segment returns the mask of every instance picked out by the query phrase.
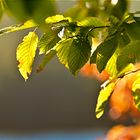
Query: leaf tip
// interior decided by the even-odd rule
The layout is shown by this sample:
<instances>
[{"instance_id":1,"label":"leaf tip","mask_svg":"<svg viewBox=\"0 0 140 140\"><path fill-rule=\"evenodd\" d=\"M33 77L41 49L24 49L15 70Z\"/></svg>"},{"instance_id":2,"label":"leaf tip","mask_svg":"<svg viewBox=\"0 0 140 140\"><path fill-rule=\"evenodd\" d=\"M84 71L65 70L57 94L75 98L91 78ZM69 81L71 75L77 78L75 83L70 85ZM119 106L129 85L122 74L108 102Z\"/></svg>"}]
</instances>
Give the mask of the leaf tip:
<instances>
[{"instance_id":1,"label":"leaf tip","mask_svg":"<svg viewBox=\"0 0 140 140\"><path fill-rule=\"evenodd\" d=\"M96 117L97 119L101 118L104 112L105 111L99 111L101 112L96 112Z\"/></svg>"}]
</instances>

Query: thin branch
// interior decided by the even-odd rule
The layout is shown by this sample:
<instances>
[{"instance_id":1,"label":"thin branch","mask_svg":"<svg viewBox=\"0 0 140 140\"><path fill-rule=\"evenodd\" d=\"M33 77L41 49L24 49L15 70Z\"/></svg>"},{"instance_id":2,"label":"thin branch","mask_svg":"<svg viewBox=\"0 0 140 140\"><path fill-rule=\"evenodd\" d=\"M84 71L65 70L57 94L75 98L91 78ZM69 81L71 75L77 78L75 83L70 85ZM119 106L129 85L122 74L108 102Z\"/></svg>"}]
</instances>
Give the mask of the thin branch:
<instances>
[{"instance_id":1,"label":"thin branch","mask_svg":"<svg viewBox=\"0 0 140 140\"><path fill-rule=\"evenodd\" d=\"M135 69L137 70L134 70L127 72L117 78L124 78L126 76L137 72L140 71L140 69Z\"/></svg>"},{"instance_id":2,"label":"thin branch","mask_svg":"<svg viewBox=\"0 0 140 140\"><path fill-rule=\"evenodd\" d=\"M135 69L137 70L130 71L124 74L124 76L134 73L140 71L140 69Z\"/></svg>"},{"instance_id":3,"label":"thin branch","mask_svg":"<svg viewBox=\"0 0 140 140\"><path fill-rule=\"evenodd\" d=\"M87 37L87 35L95 29L106 28L111 27L109 26L98 26L96 27L91 27L88 32L87 32L85 36ZM82 25L81 27L83 27Z\"/></svg>"}]
</instances>

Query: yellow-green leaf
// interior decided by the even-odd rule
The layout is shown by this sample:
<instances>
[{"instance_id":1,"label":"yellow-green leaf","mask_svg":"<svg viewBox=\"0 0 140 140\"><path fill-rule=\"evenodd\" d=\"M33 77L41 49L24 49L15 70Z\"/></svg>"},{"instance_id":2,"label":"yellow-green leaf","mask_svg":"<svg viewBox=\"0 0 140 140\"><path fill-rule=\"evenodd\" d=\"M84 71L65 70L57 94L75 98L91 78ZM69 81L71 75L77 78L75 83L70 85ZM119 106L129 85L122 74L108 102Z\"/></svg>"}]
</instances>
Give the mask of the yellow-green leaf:
<instances>
[{"instance_id":1,"label":"yellow-green leaf","mask_svg":"<svg viewBox=\"0 0 140 140\"><path fill-rule=\"evenodd\" d=\"M17 60L19 63L18 67L21 74L26 81L28 79L28 75L30 75L32 70L32 67L34 59L36 52L38 41L38 37L35 32L29 32L29 34L23 38L23 42L20 44L19 45L17 49L16 56Z\"/></svg>"},{"instance_id":2,"label":"yellow-green leaf","mask_svg":"<svg viewBox=\"0 0 140 140\"><path fill-rule=\"evenodd\" d=\"M89 17L85 18L85 19L78 22L77 24L78 26L89 27L91 26L94 27L104 26L104 24L99 18L95 17Z\"/></svg>"},{"instance_id":3,"label":"yellow-green leaf","mask_svg":"<svg viewBox=\"0 0 140 140\"><path fill-rule=\"evenodd\" d=\"M96 108L96 112L95 110L96 114L96 117L99 118L103 115L104 111L104 106L105 108L106 103L109 98L115 87L115 83L113 82L109 84L104 88L100 91L98 98Z\"/></svg>"},{"instance_id":4,"label":"yellow-green leaf","mask_svg":"<svg viewBox=\"0 0 140 140\"><path fill-rule=\"evenodd\" d=\"M126 74L125 73L132 71L134 68L135 67L134 64L131 63L129 64L121 71L117 74L117 77L122 77Z\"/></svg>"},{"instance_id":5,"label":"yellow-green leaf","mask_svg":"<svg viewBox=\"0 0 140 140\"><path fill-rule=\"evenodd\" d=\"M71 18L69 17L65 17L62 15L56 15L54 16L53 16L46 18L45 22L48 24L59 23L57 22L66 21L71 22Z\"/></svg>"},{"instance_id":6,"label":"yellow-green leaf","mask_svg":"<svg viewBox=\"0 0 140 140\"><path fill-rule=\"evenodd\" d=\"M73 38L63 39L59 41L56 45L56 47L57 55L61 63L65 65L66 69L67 67L73 75L77 75L79 71L83 66L89 59L91 52L91 48L89 42L87 40L80 37L78 38Z\"/></svg>"}]
</instances>

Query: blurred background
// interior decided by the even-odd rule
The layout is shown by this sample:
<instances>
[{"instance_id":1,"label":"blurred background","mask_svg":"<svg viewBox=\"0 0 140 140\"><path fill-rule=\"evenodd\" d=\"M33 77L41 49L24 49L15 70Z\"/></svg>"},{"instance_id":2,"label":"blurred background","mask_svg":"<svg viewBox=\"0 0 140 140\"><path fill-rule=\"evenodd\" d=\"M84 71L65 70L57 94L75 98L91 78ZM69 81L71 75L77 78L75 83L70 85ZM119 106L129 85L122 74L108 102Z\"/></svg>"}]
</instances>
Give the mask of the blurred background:
<instances>
[{"instance_id":1,"label":"blurred background","mask_svg":"<svg viewBox=\"0 0 140 140\"><path fill-rule=\"evenodd\" d=\"M95 106L99 90L100 90L100 82L95 79L91 78L86 78L79 74L76 78L60 64L56 58L51 61L41 73L36 73L35 69L37 64L39 64L39 57L36 61L34 65L34 70L31 76L27 82L22 79L17 68L17 63L15 54L17 46L21 42L23 37L30 31L28 30L9 34L0 37L0 102L0 132L8 133L17 132L21 133L26 132L66 132L74 131L78 132L85 131L91 132L94 131L94 133L98 130L106 130L116 123L110 120L107 113L100 119L98 121L95 117ZM75 4L75 0L63 0L57 0L58 10L61 12L65 10L69 7ZM10 18L5 14L2 19L0 24L0 28L2 28L17 23L13 18ZM140 9L140 0L132 0L129 10L132 11L135 9L136 11Z\"/></svg>"}]
</instances>

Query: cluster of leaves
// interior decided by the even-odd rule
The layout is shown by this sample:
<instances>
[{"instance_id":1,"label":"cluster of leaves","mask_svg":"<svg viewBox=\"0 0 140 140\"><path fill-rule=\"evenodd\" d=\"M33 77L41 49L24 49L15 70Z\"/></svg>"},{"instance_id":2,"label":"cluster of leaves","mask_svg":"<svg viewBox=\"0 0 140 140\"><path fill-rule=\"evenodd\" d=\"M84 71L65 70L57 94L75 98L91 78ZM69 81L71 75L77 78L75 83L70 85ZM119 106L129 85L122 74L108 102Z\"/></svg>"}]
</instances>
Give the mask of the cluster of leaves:
<instances>
[{"instance_id":1,"label":"cluster of leaves","mask_svg":"<svg viewBox=\"0 0 140 140\"><path fill-rule=\"evenodd\" d=\"M110 27L109 32L109 38L106 38L105 41L100 44L93 54L91 58L91 64L92 62L97 64L97 67L100 72L105 69L110 75L110 76L109 80L104 83L102 87L104 88L100 91L100 93L98 99L96 110L96 114L97 118L101 117L104 111L104 106L114 90L116 85L119 81L120 79L125 77L128 74L130 74L139 70L133 71L134 65L134 64L139 62L140 60L139 61L140 53L139 55L140 37L139 31L140 26L139 17L135 17L135 15L131 14L128 16L122 21L112 20L117 21L117 22L115 26L117 26L117 30L115 27L115 32L111 29L113 27ZM136 105L137 106L139 110L139 98L138 100L139 92L139 76L138 76L132 85L132 89ZM110 47L108 50L105 48ZM112 30L113 31L113 35L112 32Z\"/></svg>"},{"instance_id":2,"label":"cluster of leaves","mask_svg":"<svg viewBox=\"0 0 140 140\"><path fill-rule=\"evenodd\" d=\"M43 59L37 70L39 71L43 70L47 63L56 55L61 63L65 65L65 66L73 75L77 75L80 69L88 62L92 64L96 63L99 73L106 69L110 76L109 80L104 83L100 92L97 103L96 110L96 114L97 118L101 117L104 111L104 107L112 93L118 81L125 76L127 72L131 72L133 68L134 64L140 61L140 53L139 55L140 47L140 31L139 33L140 25L140 18L135 15L138 13L132 14L126 14L126 9L127 5L126 0L119 0L117 4L113 7L107 0L106 3L105 9L107 12L107 16L104 16L104 20L89 14L94 4L98 8L98 1L94 1L88 8L84 7L86 2L87 5L91 1L80 1L78 6L71 9L64 14L68 16L58 15L52 16L44 18L44 11L40 10L41 11L40 15L43 15L41 19L36 15L37 13L33 10L39 8L38 6L30 10L29 5L33 5L27 1L23 3L18 2L19 6L18 9L13 9L13 3L9 0L5 0L6 3L8 7L16 16L16 17L21 18L16 11L18 10L22 12L23 17L22 20L27 20L27 21L22 24L11 26L0 30L0 35L12 32L29 28L35 28L35 30L31 32L23 38L22 42L17 48L16 56L19 63L18 67L21 74L26 81L31 73L33 62L36 54L36 50L39 49L39 53L44 55ZM136 105L139 109L139 102L140 80L138 77L137 80L133 83L132 88L133 94L135 98ZM46 21L45 22L46 32L39 38L36 32L36 29L39 28L41 20ZM98 38L101 33L102 35L102 44L101 42L93 53L92 46L92 38ZM79 14L79 19L77 15L77 9L82 11L78 13L84 15L82 19ZM26 4L26 10L20 10L22 4ZM0 0L0 6L3 6L3 2L4 0ZM43 4L47 0L41 0ZM106 10L107 6L109 6L109 11ZM99 9L95 12L99 14ZM83 9L79 8L83 5ZM28 11L26 15L24 11ZM34 20L29 20L28 19L32 18ZM73 12L72 16L69 14ZM48 6L48 2L46 5ZM102 14L104 14L102 10Z\"/></svg>"}]
</instances>

